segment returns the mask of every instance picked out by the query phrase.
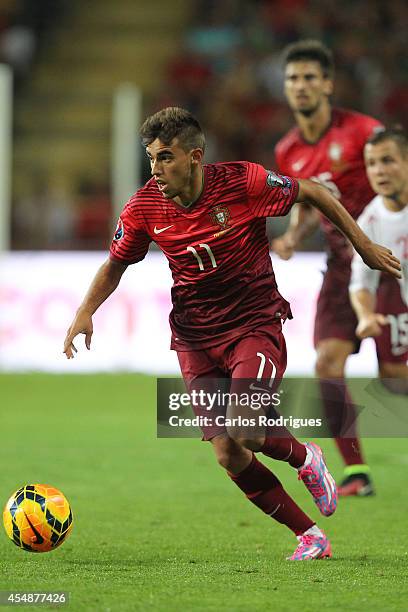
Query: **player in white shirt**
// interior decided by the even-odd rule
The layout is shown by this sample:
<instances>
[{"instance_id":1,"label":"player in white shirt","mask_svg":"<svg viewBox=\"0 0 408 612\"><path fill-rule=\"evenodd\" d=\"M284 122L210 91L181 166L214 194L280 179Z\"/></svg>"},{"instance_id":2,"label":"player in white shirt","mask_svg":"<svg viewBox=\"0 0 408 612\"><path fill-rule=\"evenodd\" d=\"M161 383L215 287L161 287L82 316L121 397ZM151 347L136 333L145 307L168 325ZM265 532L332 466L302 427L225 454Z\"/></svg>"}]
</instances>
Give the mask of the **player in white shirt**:
<instances>
[{"instance_id":1,"label":"player in white shirt","mask_svg":"<svg viewBox=\"0 0 408 612\"><path fill-rule=\"evenodd\" d=\"M408 394L408 191L408 139L402 130L395 128L391 129L379 128L365 145L364 154L367 174L372 188L378 194L364 210L358 220L359 225L371 239L390 248L401 261L402 269L402 277L399 281L388 275L379 273L367 267L357 253L353 258L350 286L350 300L358 320L356 335L361 339L372 336L375 340L379 369L379 375L384 385L393 393ZM374 490L368 466L352 466L349 472L339 488L339 494L344 496L353 495L363 496L373 494Z\"/></svg>"},{"instance_id":2,"label":"player in white shirt","mask_svg":"<svg viewBox=\"0 0 408 612\"><path fill-rule=\"evenodd\" d=\"M358 319L357 336L362 339L368 337L375 337L381 379L393 392L408 393L408 197L408 138L401 129L380 129L367 143L364 151L367 174L373 190L378 194L365 209L357 222L372 240L389 247L400 260L402 265L402 277L399 281L368 268L356 253L353 261L350 288L351 301Z\"/></svg>"}]
</instances>

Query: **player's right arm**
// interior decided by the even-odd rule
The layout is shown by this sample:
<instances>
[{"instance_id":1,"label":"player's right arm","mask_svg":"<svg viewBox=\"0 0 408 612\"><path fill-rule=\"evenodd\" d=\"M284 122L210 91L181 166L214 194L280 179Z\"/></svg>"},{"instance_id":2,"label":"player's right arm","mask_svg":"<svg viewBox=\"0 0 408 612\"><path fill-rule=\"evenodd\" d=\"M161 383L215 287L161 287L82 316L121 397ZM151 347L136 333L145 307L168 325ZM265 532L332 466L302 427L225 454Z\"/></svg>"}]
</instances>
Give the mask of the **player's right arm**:
<instances>
[{"instance_id":1,"label":"player's right arm","mask_svg":"<svg viewBox=\"0 0 408 612\"><path fill-rule=\"evenodd\" d=\"M64 343L64 347L63 351L68 359L72 359L77 351L73 341L78 334L85 334L85 344L88 350L90 349L91 341L93 330L92 316L103 302L110 296L117 287L123 274L127 267L127 264L108 259L100 268L96 274L81 305L78 309L73 321L68 330Z\"/></svg>"},{"instance_id":2,"label":"player's right arm","mask_svg":"<svg viewBox=\"0 0 408 612\"><path fill-rule=\"evenodd\" d=\"M85 344L89 351L93 331L92 316L99 307L113 292L117 287L124 272L129 265L141 261L147 254L151 240L145 228L143 217L138 206L140 189L126 204L119 218L110 249L110 257L101 267L94 278L82 303L67 333L64 344L64 352L68 359L72 359L77 351L73 341L78 334L85 334Z\"/></svg>"}]
</instances>

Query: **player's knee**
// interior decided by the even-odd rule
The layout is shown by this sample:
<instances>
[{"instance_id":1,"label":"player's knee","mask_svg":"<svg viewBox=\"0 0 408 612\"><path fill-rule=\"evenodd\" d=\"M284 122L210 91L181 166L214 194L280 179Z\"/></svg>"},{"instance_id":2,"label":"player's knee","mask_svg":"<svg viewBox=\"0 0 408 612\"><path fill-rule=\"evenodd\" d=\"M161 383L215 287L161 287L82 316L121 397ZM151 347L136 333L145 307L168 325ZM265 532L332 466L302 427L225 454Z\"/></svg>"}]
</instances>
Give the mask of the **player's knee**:
<instances>
[{"instance_id":1,"label":"player's knee","mask_svg":"<svg viewBox=\"0 0 408 612\"><path fill-rule=\"evenodd\" d=\"M352 342L332 338L321 341L317 347L317 357L315 369L316 375L320 378L344 378L346 361L349 355L353 353L354 347Z\"/></svg>"},{"instance_id":2,"label":"player's knee","mask_svg":"<svg viewBox=\"0 0 408 612\"><path fill-rule=\"evenodd\" d=\"M243 465L245 465L247 461L249 451L244 448L234 440L226 436L212 441L218 463L221 466L228 471L234 473L241 470Z\"/></svg>"},{"instance_id":3,"label":"player's knee","mask_svg":"<svg viewBox=\"0 0 408 612\"><path fill-rule=\"evenodd\" d=\"M404 364L399 364L388 362L381 362L379 365L380 378L383 385L391 392L396 394L407 395L408 393L408 367Z\"/></svg>"},{"instance_id":4,"label":"player's knee","mask_svg":"<svg viewBox=\"0 0 408 612\"><path fill-rule=\"evenodd\" d=\"M231 473L235 473L237 470L237 466L240 466L241 462L238 454L226 452L216 456L217 458L218 464L226 470Z\"/></svg>"},{"instance_id":5,"label":"player's knee","mask_svg":"<svg viewBox=\"0 0 408 612\"><path fill-rule=\"evenodd\" d=\"M232 440L238 445L243 448L252 451L258 451L261 447L265 438L265 425L260 422L258 413L254 412L254 409L250 406L231 403L228 407L227 416L225 423L228 436Z\"/></svg>"},{"instance_id":6,"label":"player's knee","mask_svg":"<svg viewBox=\"0 0 408 612\"><path fill-rule=\"evenodd\" d=\"M396 378L400 376L401 371L400 364L396 364L389 362L380 362L379 365L379 369L381 378Z\"/></svg>"},{"instance_id":7,"label":"player's knee","mask_svg":"<svg viewBox=\"0 0 408 612\"><path fill-rule=\"evenodd\" d=\"M259 451L263 444L265 436L258 434L248 435L248 431L245 430L241 431L234 428L227 432L230 436L238 446L242 448L247 449L254 452Z\"/></svg>"},{"instance_id":8,"label":"player's knee","mask_svg":"<svg viewBox=\"0 0 408 612\"><path fill-rule=\"evenodd\" d=\"M231 468L231 464L233 463L235 456L240 449L236 448L236 444L226 436L222 436L211 440L215 452L216 458L219 464L224 468L228 470Z\"/></svg>"},{"instance_id":9,"label":"player's knee","mask_svg":"<svg viewBox=\"0 0 408 612\"><path fill-rule=\"evenodd\" d=\"M344 377L344 360L329 352L323 351L318 354L315 367L316 375L320 378L340 378Z\"/></svg>"},{"instance_id":10,"label":"player's knee","mask_svg":"<svg viewBox=\"0 0 408 612\"><path fill-rule=\"evenodd\" d=\"M389 391L394 394L403 395L408 395L408 379L398 378L385 377L381 377L381 381L385 388Z\"/></svg>"}]
</instances>

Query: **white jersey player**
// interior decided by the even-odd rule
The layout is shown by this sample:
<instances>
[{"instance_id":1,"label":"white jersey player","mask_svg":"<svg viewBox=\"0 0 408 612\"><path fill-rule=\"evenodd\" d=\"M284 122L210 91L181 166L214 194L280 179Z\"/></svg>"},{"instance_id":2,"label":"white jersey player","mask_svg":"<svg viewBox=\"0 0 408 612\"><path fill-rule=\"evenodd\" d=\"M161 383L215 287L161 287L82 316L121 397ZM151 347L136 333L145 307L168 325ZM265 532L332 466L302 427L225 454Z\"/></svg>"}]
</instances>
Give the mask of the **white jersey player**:
<instances>
[{"instance_id":1,"label":"white jersey player","mask_svg":"<svg viewBox=\"0 0 408 612\"><path fill-rule=\"evenodd\" d=\"M402 263L402 277L399 281L368 268L356 253L353 261L350 288L351 301L358 319L357 336L363 338L371 336L375 338L381 377L393 391L408 392L408 190L408 139L400 129L380 129L370 138L365 147L365 159L367 174L373 189L378 194L365 209L358 221L363 230L374 241L390 247ZM399 385L390 384L389 379L399 379Z\"/></svg>"},{"instance_id":2,"label":"white jersey player","mask_svg":"<svg viewBox=\"0 0 408 612\"><path fill-rule=\"evenodd\" d=\"M402 278L397 281L400 285L401 297L408 308L408 200L406 206L399 210L392 210L388 208L382 196L377 195L365 209L358 220L359 225L372 240L390 248L401 261L402 269ZM372 294L376 294L379 286L381 273L366 266L357 253L352 262L352 278L350 289L352 293L359 289L368 289Z\"/></svg>"}]
</instances>

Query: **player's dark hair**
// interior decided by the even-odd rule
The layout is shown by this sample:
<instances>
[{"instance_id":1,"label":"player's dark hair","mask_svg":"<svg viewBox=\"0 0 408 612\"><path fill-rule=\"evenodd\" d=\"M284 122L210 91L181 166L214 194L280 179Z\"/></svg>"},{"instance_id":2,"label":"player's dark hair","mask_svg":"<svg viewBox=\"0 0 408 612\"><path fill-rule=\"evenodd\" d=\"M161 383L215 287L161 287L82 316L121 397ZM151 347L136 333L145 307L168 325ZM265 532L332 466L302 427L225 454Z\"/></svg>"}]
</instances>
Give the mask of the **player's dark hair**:
<instances>
[{"instance_id":1,"label":"player's dark hair","mask_svg":"<svg viewBox=\"0 0 408 612\"><path fill-rule=\"evenodd\" d=\"M205 149L205 138L198 120L187 110L177 107L167 107L148 117L140 128L140 134L143 146L149 146L157 137L164 145L170 145L173 139L177 138L181 147L187 152L195 148Z\"/></svg>"},{"instance_id":2,"label":"player's dark hair","mask_svg":"<svg viewBox=\"0 0 408 612\"><path fill-rule=\"evenodd\" d=\"M319 63L325 77L332 79L334 76L334 64L333 55L329 48L320 41L312 39L305 39L288 45L283 52L283 60L285 67L288 63L302 61L314 61Z\"/></svg>"},{"instance_id":3,"label":"player's dark hair","mask_svg":"<svg viewBox=\"0 0 408 612\"><path fill-rule=\"evenodd\" d=\"M390 140L394 141L398 147L402 155L405 157L408 155L408 138L402 126L396 125L388 128L384 127L376 127L373 133L368 140L366 144L376 145L385 141Z\"/></svg>"}]
</instances>

